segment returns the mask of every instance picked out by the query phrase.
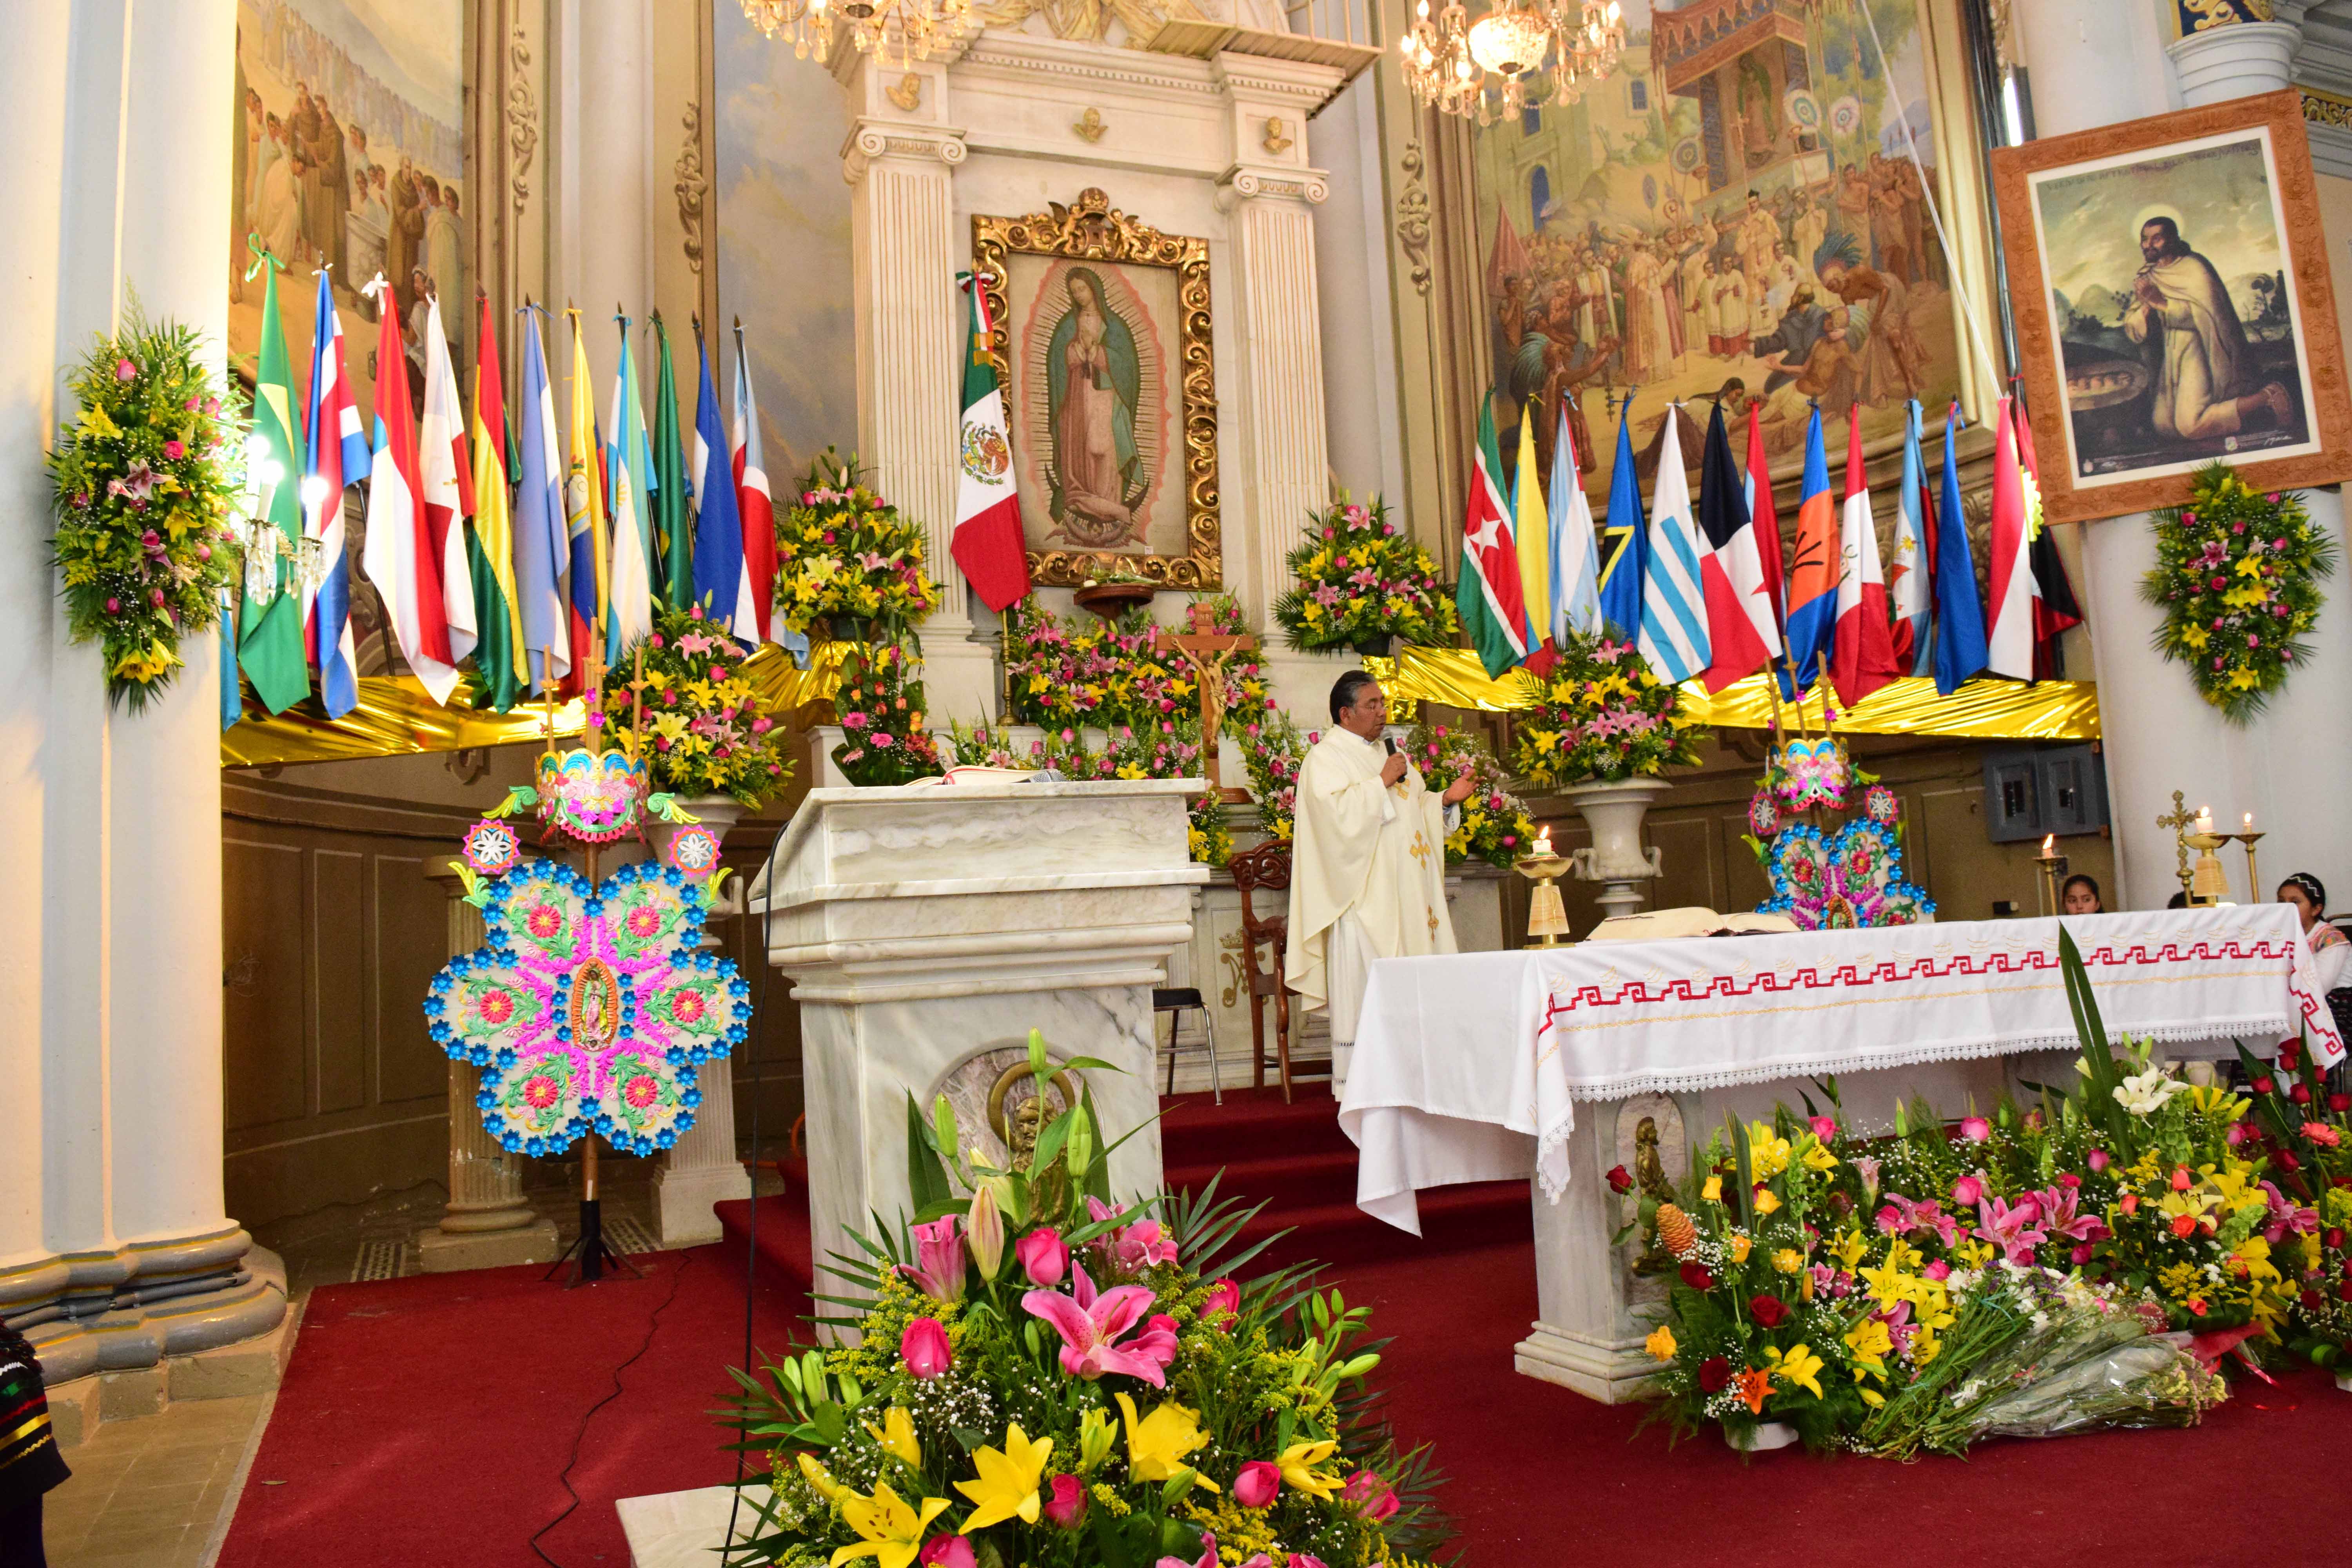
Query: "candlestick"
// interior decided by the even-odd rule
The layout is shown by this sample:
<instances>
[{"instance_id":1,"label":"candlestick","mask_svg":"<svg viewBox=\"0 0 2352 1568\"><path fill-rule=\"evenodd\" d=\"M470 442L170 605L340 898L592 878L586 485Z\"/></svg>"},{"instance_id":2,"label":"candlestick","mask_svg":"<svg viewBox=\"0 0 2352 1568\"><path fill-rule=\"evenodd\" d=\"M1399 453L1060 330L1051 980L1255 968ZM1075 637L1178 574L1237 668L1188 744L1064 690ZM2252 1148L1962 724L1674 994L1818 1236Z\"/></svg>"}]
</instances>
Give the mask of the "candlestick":
<instances>
[{"instance_id":1,"label":"candlestick","mask_svg":"<svg viewBox=\"0 0 2352 1568\"><path fill-rule=\"evenodd\" d=\"M2246 855L2249 881L2249 903L2264 902L2257 866L2255 844L2267 834L2252 829L2252 816L2249 812L2244 818L2247 830L2224 837L2233 839L2243 846Z\"/></svg>"},{"instance_id":2,"label":"candlestick","mask_svg":"<svg viewBox=\"0 0 2352 1568\"><path fill-rule=\"evenodd\" d=\"M2194 825L2198 830L2186 836L2186 843L2200 851L2192 870L2189 893L2191 905L2215 905L2227 897L2230 891L2228 876L2215 851L2235 836L2213 833L2210 808L2201 807Z\"/></svg>"},{"instance_id":3,"label":"candlestick","mask_svg":"<svg viewBox=\"0 0 2352 1568\"><path fill-rule=\"evenodd\" d=\"M2068 865L2068 858L2055 850L2053 834L2045 836L2040 854L2034 858L2042 872L2042 914L2053 915L2063 913L2062 881Z\"/></svg>"},{"instance_id":4,"label":"candlestick","mask_svg":"<svg viewBox=\"0 0 2352 1568\"><path fill-rule=\"evenodd\" d=\"M1568 868L1570 862L1552 852L1548 826L1540 831L1532 853L1517 863L1514 868L1535 883L1531 892L1526 947L1534 948L1559 945L1570 931L1557 879Z\"/></svg>"}]
</instances>

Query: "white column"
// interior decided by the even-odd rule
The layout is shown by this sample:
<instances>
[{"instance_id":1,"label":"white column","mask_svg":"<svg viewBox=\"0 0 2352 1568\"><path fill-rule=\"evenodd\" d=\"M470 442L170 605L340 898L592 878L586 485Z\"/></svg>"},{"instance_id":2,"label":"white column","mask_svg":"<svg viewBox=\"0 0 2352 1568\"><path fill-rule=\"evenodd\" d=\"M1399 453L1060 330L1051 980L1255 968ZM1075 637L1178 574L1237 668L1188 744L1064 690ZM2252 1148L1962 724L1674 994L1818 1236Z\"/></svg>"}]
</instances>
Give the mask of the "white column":
<instances>
[{"instance_id":1,"label":"white column","mask_svg":"<svg viewBox=\"0 0 2352 1568\"><path fill-rule=\"evenodd\" d=\"M617 331L612 316L616 304L632 318L632 332L640 330L652 306L652 38L649 0L579 0L577 13L579 84L577 121L565 129L565 141L576 151L577 182L566 181L567 193L576 197L576 253L566 259L579 279L577 298L598 391L596 405L603 418L617 363Z\"/></svg>"},{"instance_id":2,"label":"white column","mask_svg":"<svg viewBox=\"0 0 2352 1568\"><path fill-rule=\"evenodd\" d=\"M2099 688L2121 906L2158 907L2177 889L2174 835L2153 825L2179 789L2191 809L2205 804L2229 826L2250 810L2269 836L2259 847L2266 882L2305 868L2326 880L2352 883L2352 824L2342 820L2333 784L2352 763L2352 737L2341 717L2352 697L2352 608L2334 595L2313 634L2314 656L2252 724L2232 726L2198 695L2187 668L2155 653L2150 642L2159 616L2138 595L2139 579L2154 562L2154 534L2146 513L2084 524L2083 588ZM2014 12L2034 93L2036 128L2046 136L2166 112L2184 100L2218 101L2284 86L2273 50L2196 45L2169 63L2154 8L2110 5L2103 0L2041 0ZM2306 493L2315 521L2343 539L2342 506L2333 493ZM2233 849L2225 858L2240 898L2245 895L2243 856ZM2220 64L2235 58L2235 75Z\"/></svg>"},{"instance_id":3,"label":"white column","mask_svg":"<svg viewBox=\"0 0 2352 1568\"><path fill-rule=\"evenodd\" d=\"M55 412L54 373L70 12L60 6L24 5L0 9L0 144L10 152L0 183L13 221L0 227L0 276L11 281L11 329L0 337L0 514L16 520L0 554L0 905L18 914L14 940L0 947L0 1015L16 1021L0 1039L0 1308L51 1288L62 1269L49 1264L44 1221L44 1110L52 1079L44 1061L44 971L49 937L40 920L46 869L45 819L50 802L43 748L58 618L44 526L50 495L41 457Z\"/></svg>"},{"instance_id":4,"label":"white column","mask_svg":"<svg viewBox=\"0 0 2352 1568\"><path fill-rule=\"evenodd\" d=\"M2177 69L2185 105L2196 107L2287 88L2292 84L2292 66L2302 35L2298 25L2275 20L2268 23L2238 23L2187 35L2166 47Z\"/></svg>"}]
</instances>

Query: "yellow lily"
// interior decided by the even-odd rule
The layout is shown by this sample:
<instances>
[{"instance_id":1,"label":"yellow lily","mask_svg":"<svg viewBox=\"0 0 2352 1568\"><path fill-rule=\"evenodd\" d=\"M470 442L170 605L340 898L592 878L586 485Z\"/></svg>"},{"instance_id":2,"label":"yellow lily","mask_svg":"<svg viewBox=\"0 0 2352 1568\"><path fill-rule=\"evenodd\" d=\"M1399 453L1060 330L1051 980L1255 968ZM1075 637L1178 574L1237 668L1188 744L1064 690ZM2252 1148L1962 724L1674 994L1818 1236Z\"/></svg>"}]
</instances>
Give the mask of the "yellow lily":
<instances>
[{"instance_id":1,"label":"yellow lily","mask_svg":"<svg viewBox=\"0 0 2352 1568\"><path fill-rule=\"evenodd\" d=\"M1784 1352L1769 1346L1764 1352L1775 1378L1788 1387L1806 1389L1818 1398L1822 1393L1817 1376L1826 1363L1801 1342Z\"/></svg>"},{"instance_id":2,"label":"yellow lily","mask_svg":"<svg viewBox=\"0 0 2352 1568\"><path fill-rule=\"evenodd\" d=\"M1328 1501L1338 1493L1342 1483L1338 1477L1314 1470L1312 1467L1328 1458L1336 1452L1337 1445L1332 1439L1293 1443L1284 1450L1276 1462L1285 1482L1295 1489L1314 1497L1319 1501Z\"/></svg>"},{"instance_id":3,"label":"yellow lily","mask_svg":"<svg viewBox=\"0 0 2352 1568\"><path fill-rule=\"evenodd\" d=\"M1849 1229L1840 1234L1829 1250L1850 1273L1866 1254L1867 1246L1858 1229Z\"/></svg>"},{"instance_id":4,"label":"yellow lily","mask_svg":"<svg viewBox=\"0 0 2352 1568\"><path fill-rule=\"evenodd\" d=\"M1044 1468L1055 1446L1051 1438L1030 1440L1017 1422L1008 1427L1003 1449L982 1447L972 1453L978 1479L953 1483L955 1488L978 1506L961 1527L968 1533L1018 1516L1025 1523L1035 1524L1041 1510L1040 1483Z\"/></svg>"},{"instance_id":5,"label":"yellow lily","mask_svg":"<svg viewBox=\"0 0 2352 1568\"><path fill-rule=\"evenodd\" d=\"M1091 1474L1108 1457L1118 1426L1107 1413L1097 1408L1089 1408L1083 1413L1079 1427L1079 1474Z\"/></svg>"},{"instance_id":6,"label":"yellow lily","mask_svg":"<svg viewBox=\"0 0 2352 1568\"><path fill-rule=\"evenodd\" d=\"M910 1468L919 1469L922 1464L921 1451L909 1413L902 1406L893 1405L886 1414L883 1428L877 1430L872 1424L865 1424L865 1429L885 1451L900 1459Z\"/></svg>"},{"instance_id":7,"label":"yellow lily","mask_svg":"<svg viewBox=\"0 0 2352 1568\"><path fill-rule=\"evenodd\" d=\"M1677 1351L1677 1342L1669 1326L1662 1324L1644 1340L1644 1350L1660 1363L1672 1362Z\"/></svg>"},{"instance_id":8,"label":"yellow lily","mask_svg":"<svg viewBox=\"0 0 2352 1568\"><path fill-rule=\"evenodd\" d=\"M1778 1136L1768 1123L1755 1123L1750 1126L1748 1136L1750 1163L1755 1175L1759 1182L1787 1170L1791 1152L1790 1142Z\"/></svg>"},{"instance_id":9,"label":"yellow lily","mask_svg":"<svg viewBox=\"0 0 2352 1568\"><path fill-rule=\"evenodd\" d=\"M837 1500L849 1490L832 1477L828 1469L810 1453L803 1451L797 1456L798 1468L812 1486L829 1501Z\"/></svg>"},{"instance_id":10,"label":"yellow lily","mask_svg":"<svg viewBox=\"0 0 2352 1568\"><path fill-rule=\"evenodd\" d=\"M1809 1168L1820 1173L1825 1173L1836 1167L1840 1163L1835 1155L1824 1146L1817 1142L1806 1150L1801 1162Z\"/></svg>"},{"instance_id":11,"label":"yellow lily","mask_svg":"<svg viewBox=\"0 0 2352 1568\"><path fill-rule=\"evenodd\" d=\"M1205 1444L1208 1438L1198 1425L1198 1413L1169 1400L1159 1405L1147 1416L1139 1416L1132 1398L1123 1392L1114 1395L1125 1417L1130 1471L1137 1479L1152 1482L1168 1481L1181 1469L1186 1469L1184 1457ZM1198 1484L1213 1491L1221 1489L1205 1476L1195 1475Z\"/></svg>"},{"instance_id":12,"label":"yellow lily","mask_svg":"<svg viewBox=\"0 0 2352 1568\"><path fill-rule=\"evenodd\" d=\"M1855 1380L1859 1382L1866 1370L1885 1377L1885 1358L1893 1351L1891 1333L1886 1324L1874 1317L1866 1317L1845 1334L1843 1342L1853 1354Z\"/></svg>"},{"instance_id":13,"label":"yellow lily","mask_svg":"<svg viewBox=\"0 0 2352 1568\"><path fill-rule=\"evenodd\" d=\"M2201 651L2210 645L2210 633L2201 627L2186 627L2181 630L2180 635L2182 641L2190 647Z\"/></svg>"},{"instance_id":14,"label":"yellow lily","mask_svg":"<svg viewBox=\"0 0 2352 1568\"><path fill-rule=\"evenodd\" d=\"M870 1554L877 1560L877 1568L908 1568L919 1554L929 1523L950 1505L946 1499L924 1498L919 1510L899 1498L887 1484L877 1483L871 1499L848 1492L840 1501L844 1519L864 1539L858 1543L835 1549L829 1560L834 1566Z\"/></svg>"}]
</instances>

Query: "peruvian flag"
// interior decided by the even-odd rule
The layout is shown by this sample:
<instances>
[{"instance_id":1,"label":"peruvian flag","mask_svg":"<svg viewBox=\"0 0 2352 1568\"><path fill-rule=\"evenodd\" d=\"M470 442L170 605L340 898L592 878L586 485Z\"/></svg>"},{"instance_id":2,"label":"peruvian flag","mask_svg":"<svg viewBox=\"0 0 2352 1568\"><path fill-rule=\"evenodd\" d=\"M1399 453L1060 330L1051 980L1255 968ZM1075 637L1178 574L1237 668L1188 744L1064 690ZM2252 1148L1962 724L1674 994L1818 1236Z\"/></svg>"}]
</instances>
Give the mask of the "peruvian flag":
<instances>
[{"instance_id":1,"label":"peruvian flag","mask_svg":"<svg viewBox=\"0 0 2352 1568\"><path fill-rule=\"evenodd\" d=\"M1470 482L1456 601L1461 623L1490 679L1524 661L1528 651L1524 635L1527 618L1509 503L1500 479L1499 447L1493 415L1493 395L1489 390L1483 404L1475 470Z\"/></svg>"},{"instance_id":2,"label":"peruvian flag","mask_svg":"<svg viewBox=\"0 0 2352 1568\"><path fill-rule=\"evenodd\" d=\"M1753 470L1744 480L1734 462L1719 403L1714 408L1704 452L1698 521L1712 548L1701 563L1712 659L1704 673L1706 689L1715 693L1778 658L1781 646L1774 603L1776 584L1766 575L1764 557L1746 491L1755 483ZM1766 517L1771 517L1767 474ZM1778 557L1777 522L1773 554Z\"/></svg>"},{"instance_id":3,"label":"peruvian flag","mask_svg":"<svg viewBox=\"0 0 2352 1568\"><path fill-rule=\"evenodd\" d=\"M1029 592L1030 581L1003 404L988 345L990 326L983 289L971 273L958 274L968 299L968 347L961 374L957 506L949 551L982 599L992 610L1001 611Z\"/></svg>"},{"instance_id":4,"label":"peruvian flag","mask_svg":"<svg viewBox=\"0 0 2352 1568\"><path fill-rule=\"evenodd\" d=\"M730 458L735 484L746 574L760 643L772 640L776 541L772 494L763 466L757 411L739 318L733 325L737 352Z\"/></svg>"},{"instance_id":5,"label":"peruvian flag","mask_svg":"<svg viewBox=\"0 0 2352 1568\"><path fill-rule=\"evenodd\" d=\"M318 277L308 432L305 497L308 534L320 542L323 574L305 618L313 664L320 669L322 702L330 718L341 717L357 705L355 644L350 620L350 564L343 513L345 488L369 477L370 450L354 402L346 365L344 338L325 269Z\"/></svg>"},{"instance_id":6,"label":"peruvian flag","mask_svg":"<svg viewBox=\"0 0 2352 1568\"><path fill-rule=\"evenodd\" d=\"M469 458L465 447L466 427L454 368L436 299L429 295L425 349L425 397L416 456L419 496L439 574L449 651L461 660L473 651L478 639L469 555L466 546L463 521L474 512ZM393 367L395 377L405 371L396 361Z\"/></svg>"},{"instance_id":7,"label":"peruvian flag","mask_svg":"<svg viewBox=\"0 0 2352 1568\"><path fill-rule=\"evenodd\" d=\"M1991 490L1990 602L1987 612L1987 670L1997 675L2030 680L2033 672L2034 618L2023 473L2020 464L2011 400L2004 395L1999 402Z\"/></svg>"},{"instance_id":8,"label":"peruvian flag","mask_svg":"<svg viewBox=\"0 0 2352 1568\"><path fill-rule=\"evenodd\" d=\"M1879 556L1871 500L1865 484L1857 406L1849 409L1849 439L1841 542L1842 566L1837 587L1836 639L1832 659L1832 680L1841 703L1849 710L1874 690L1896 679L1885 583Z\"/></svg>"},{"instance_id":9,"label":"peruvian flag","mask_svg":"<svg viewBox=\"0 0 2352 1568\"><path fill-rule=\"evenodd\" d=\"M398 305L394 287L379 275L364 291L377 302L380 341L376 354L374 441L362 567L383 600L391 630L407 664L436 700L446 704L457 677L448 628L439 555L421 507L415 427L411 408Z\"/></svg>"}]
</instances>

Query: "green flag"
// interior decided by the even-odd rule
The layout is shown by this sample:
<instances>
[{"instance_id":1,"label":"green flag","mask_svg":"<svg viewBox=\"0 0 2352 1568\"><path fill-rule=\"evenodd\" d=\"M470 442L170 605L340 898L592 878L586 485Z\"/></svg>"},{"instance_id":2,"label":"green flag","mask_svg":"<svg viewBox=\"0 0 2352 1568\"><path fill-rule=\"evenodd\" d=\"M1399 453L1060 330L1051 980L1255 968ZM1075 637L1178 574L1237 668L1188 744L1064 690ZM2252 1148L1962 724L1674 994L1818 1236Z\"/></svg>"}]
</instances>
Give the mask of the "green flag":
<instances>
[{"instance_id":1,"label":"green flag","mask_svg":"<svg viewBox=\"0 0 2352 1568\"><path fill-rule=\"evenodd\" d=\"M691 557L691 521L685 454L682 444L672 355L664 323L656 311L652 321L660 344L660 364L652 452L653 470L652 520L654 537L662 558L656 584L656 597L664 604L683 611L695 602Z\"/></svg>"},{"instance_id":2,"label":"green flag","mask_svg":"<svg viewBox=\"0 0 2352 1568\"><path fill-rule=\"evenodd\" d=\"M310 694L302 595L291 552L303 535L300 493L304 443L278 309L276 265L266 256L260 260L266 278L252 429L258 445L248 459L258 466L260 517L276 527L285 540L285 554L274 564L278 590L265 607L247 593L240 609L239 662L260 699L274 715L304 700Z\"/></svg>"},{"instance_id":3,"label":"green flag","mask_svg":"<svg viewBox=\"0 0 2352 1568\"><path fill-rule=\"evenodd\" d=\"M481 318L475 377L471 443L475 514L465 534L478 638L474 653L478 686L496 711L510 711L521 694L522 634L513 573L509 473L503 452L512 444L503 408L503 390L490 306L486 297L480 300Z\"/></svg>"}]
</instances>

